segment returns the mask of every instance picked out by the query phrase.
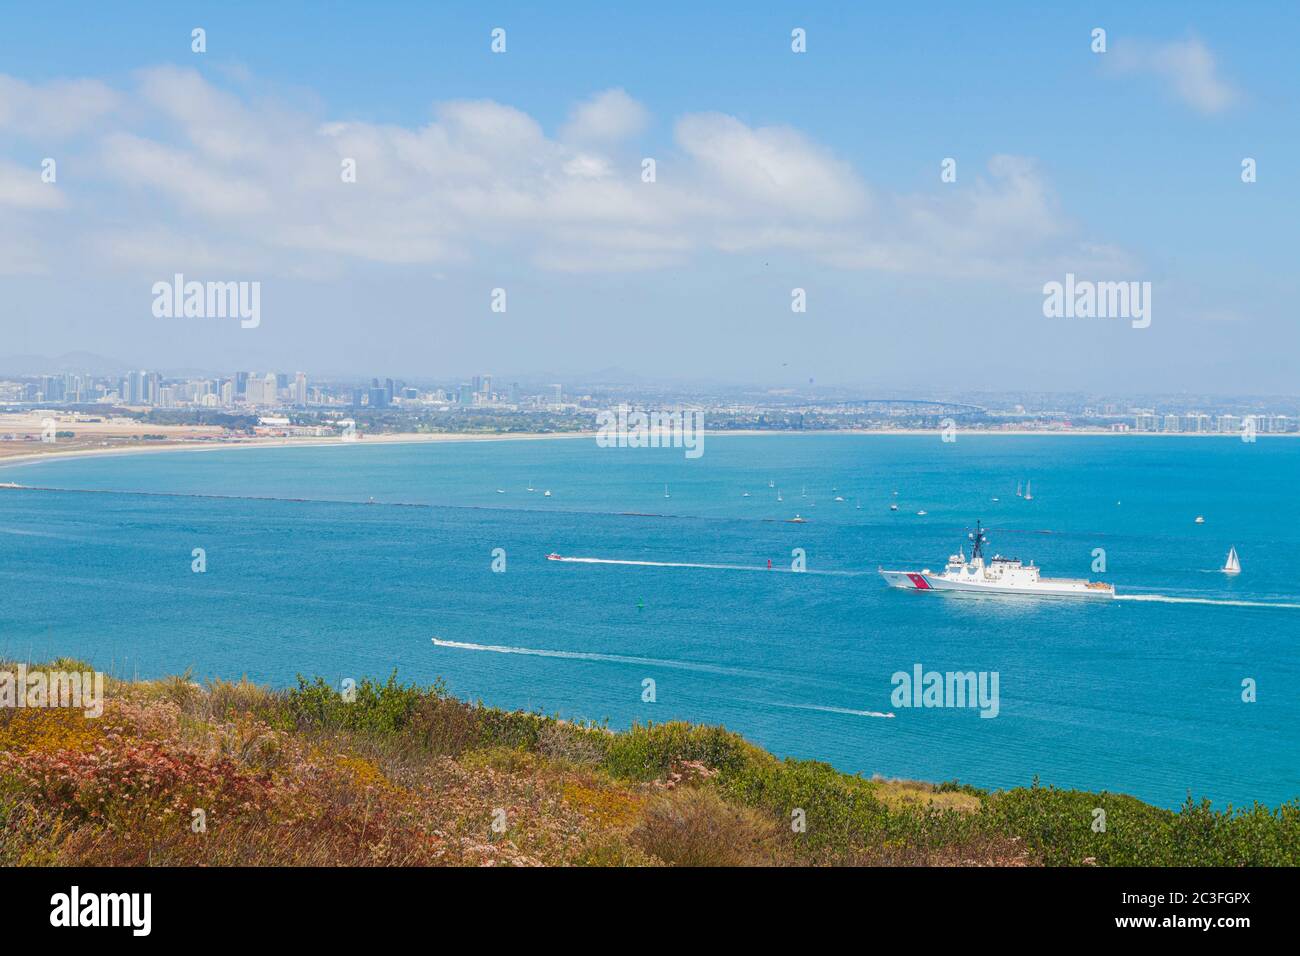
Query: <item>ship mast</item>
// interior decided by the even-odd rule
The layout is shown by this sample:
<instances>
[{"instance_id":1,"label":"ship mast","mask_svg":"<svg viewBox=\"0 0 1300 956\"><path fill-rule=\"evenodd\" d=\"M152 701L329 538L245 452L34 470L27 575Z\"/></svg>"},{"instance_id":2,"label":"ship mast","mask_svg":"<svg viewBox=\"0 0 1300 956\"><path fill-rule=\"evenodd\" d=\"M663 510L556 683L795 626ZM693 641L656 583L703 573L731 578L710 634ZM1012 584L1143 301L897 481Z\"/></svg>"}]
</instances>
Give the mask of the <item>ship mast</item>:
<instances>
[{"instance_id":1,"label":"ship mast","mask_svg":"<svg viewBox=\"0 0 1300 956\"><path fill-rule=\"evenodd\" d=\"M975 531L968 536L973 543L972 562L977 558L982 558L982 547L985 542L985 536L982 530L980 522L977 519L977 525Z\"/></svg>"}]
</instances>

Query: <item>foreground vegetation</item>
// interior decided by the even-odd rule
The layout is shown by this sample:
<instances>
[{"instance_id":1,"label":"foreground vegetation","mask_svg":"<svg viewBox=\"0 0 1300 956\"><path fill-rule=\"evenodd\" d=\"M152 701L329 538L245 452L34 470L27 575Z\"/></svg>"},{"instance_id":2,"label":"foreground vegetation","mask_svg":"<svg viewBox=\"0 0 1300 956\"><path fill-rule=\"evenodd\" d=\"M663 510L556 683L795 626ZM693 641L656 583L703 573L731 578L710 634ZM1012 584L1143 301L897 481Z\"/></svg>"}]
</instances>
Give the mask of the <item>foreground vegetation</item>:
<instances>
[{"instance_id":1,"label":"foreground vegetation","mask_svg":"<svg viewBox=\"0 0 1300 956\"><path fill-rule=\"evenodd\" d=\"M276 692L246 682L195 684L186 676L153 682L108 681L108 701L99 719L68 709L0 709L0 865L730 865L874 864L965 865L1300 865L1300 803L1218 812L1191 799L1176 813L1128 797L1034 786L1004 791L861 778L813 761L780 760L722 728L668 722L617 733L530 713L503 711L452 699L443 688L363 681L349 701L319 680ZM63 659L50 669L85 672L87 665ZM1105 832L1094 831L1098 807L1105 812Z\"/></svg>"}]
</instances>

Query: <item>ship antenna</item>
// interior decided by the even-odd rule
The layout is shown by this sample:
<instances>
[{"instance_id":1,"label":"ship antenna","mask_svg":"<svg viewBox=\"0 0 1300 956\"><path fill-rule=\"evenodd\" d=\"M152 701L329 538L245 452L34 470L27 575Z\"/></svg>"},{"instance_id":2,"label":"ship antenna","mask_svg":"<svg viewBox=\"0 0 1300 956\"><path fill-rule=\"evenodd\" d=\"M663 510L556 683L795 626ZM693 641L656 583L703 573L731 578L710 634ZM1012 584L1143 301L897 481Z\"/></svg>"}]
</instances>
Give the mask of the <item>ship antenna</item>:
<instances>
[{"instance_id":1,"label":"ship antenna","mask_svg":"<svg viewBox=\"0 0 1300 956\"><path fill-rule=\"evenodd\" d=\"M973 543L973 548L972 561L978 557L982 557L982 546L984 539L980 521L977 518L977 525L974 533L972 537Z\"/></svg>"}]
</instances>

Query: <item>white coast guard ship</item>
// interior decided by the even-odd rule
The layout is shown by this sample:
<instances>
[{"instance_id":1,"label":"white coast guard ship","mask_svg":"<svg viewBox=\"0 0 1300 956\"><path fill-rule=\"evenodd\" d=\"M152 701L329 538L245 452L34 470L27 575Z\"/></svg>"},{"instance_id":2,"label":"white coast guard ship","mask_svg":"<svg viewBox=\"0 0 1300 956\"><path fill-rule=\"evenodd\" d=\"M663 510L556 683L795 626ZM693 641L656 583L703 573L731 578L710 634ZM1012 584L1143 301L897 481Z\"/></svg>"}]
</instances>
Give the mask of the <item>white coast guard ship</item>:
<instances>
[{"instance_id":1,"label":"white coast guard ship","mask_svg":"<svg viewBox=\"0 0 1300 956\"><path fill-rule=\"evenodd\" d=\"M1090 598L1114 598L1114 585L1082 579L1043 578L1034 563L1026 565L1017 559L995 555L986 562L983 553L986 537L978 521L975 531L968 536L972 543L972 557L967 561L963 549L950 557L944 570L940 574L927 569L911 571L878 569L890 586L921 591L953 591L978 593Z\"/></svg>"}]
</instances>

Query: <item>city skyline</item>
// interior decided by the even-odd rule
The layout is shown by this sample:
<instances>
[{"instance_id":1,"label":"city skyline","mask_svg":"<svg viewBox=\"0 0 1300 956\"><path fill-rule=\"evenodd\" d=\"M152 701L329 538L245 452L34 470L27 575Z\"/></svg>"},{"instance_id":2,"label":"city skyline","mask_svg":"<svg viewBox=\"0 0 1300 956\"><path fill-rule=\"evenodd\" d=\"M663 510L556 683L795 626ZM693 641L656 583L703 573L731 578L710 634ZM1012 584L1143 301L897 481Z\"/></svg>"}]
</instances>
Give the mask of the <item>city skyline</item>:
<instances>
[{"instance_id":1,"label":"city skyline","mask_svg":"<svg viewBox=\"0 0 1300 956\"><path fill-rule=\"evenodd\" d=\"M0 36L0 184L3 356L130 353L151 367L303 365L332 374L448 375L490 363L508 376L583 377L611 367L649 378L935 389L976 371L988 387L1176 390L1211 381L1223 392L1290 393L1300 335L1290 317L1297 288L1287 252L1300 202L1287 166L1297 143L1285 108L1298 91L1280 23L1297 15L1281 4L1273 17L1244 17L1206 5L1099 6L1088 18L1062 11L976 11L940 4L925 22L890 11L753 12L742 19L720 10L630 11L627 32L605 34L579 10L388 8L342 30L329 29L344 12L297 4L215 11L107 11L76 3L43 6ZM223 318L158 317L151 289L180 275L205 283L258 283L261 315L254 328ZM1150 283L1150 326L1104 318L1046 318L1043 288L1073 276L1097 284ZM350 46L388 49L384 58L348 58ZM493 29L505 30L504 51L493 53Z\"/></svg>"},{"instance_id":2,"label":"city skyline","mask_svg":"<svg viewBox=\"0 0 1300 956\"><path fill-rule=\"evenodd\" d=\"M758 427L780 430L826 427L880 429L965 427L1044 431L1103 429L1118 432L1233 435L1252 440L1256 434L1285 434L1300 430L1300 411L1292 401L1275 397L1145 396L1081 396L1058 393L976 396L871 398L777 389L763 391L674 392L658 385L649 391L635 384L549 383L543 386L503 380L486 371L445 381L372 376L368 379L313 379L304 371L248 370L205 377L139 369L116 375L65 372L0 378L0 410L44 409L80 411L100 407L106 411L144 409L187 414L189 424L202 424L204 412L217 411L234 417L284 411L312 416L311 421L260 417L257 424L310 427L337 424L346 414L396 412L402 417L381 423L386 431L414 430L437 421L424 415L451 411L513 416L538 432L573 430L575 421L637 400L646 408L695 408L714 416L714 427ZM500 420L484 423L503 431ZM717 424L729 415L731 426Z\"/></svg>"}]
</instances>

